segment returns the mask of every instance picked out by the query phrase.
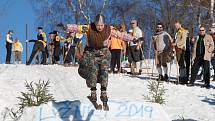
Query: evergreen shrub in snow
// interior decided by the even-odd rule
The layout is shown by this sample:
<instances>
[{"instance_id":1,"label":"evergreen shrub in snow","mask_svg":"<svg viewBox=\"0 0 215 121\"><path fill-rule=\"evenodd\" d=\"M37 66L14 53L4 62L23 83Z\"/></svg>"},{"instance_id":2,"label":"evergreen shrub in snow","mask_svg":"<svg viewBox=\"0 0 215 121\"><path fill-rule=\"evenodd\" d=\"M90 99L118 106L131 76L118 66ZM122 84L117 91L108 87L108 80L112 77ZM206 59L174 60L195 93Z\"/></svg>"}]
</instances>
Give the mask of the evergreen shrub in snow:
<instances>
[{"instance_id":1,"label":"evergreen shrub in snow","mask_svg":"<svg viewBox=\"0 0 215 121\"><path fill-rule=\"evenodd\" d=\"M166 89L164 89L163 83L160 81L149 81L149 84L147 85L149 90L149 94L146 96L144 96L146 100L150 100L149 101L161 104L164 104L165 102L164 96L165 94Z\"/></svg>"},{"instance_id":2,"label":"evergreen shrub in snow","mask_svg":"<svg viewBox=\"0 0 215 121\"><path fill-rule=\"evenodd\" d=\"M25 85L26 89L27 87L27 92L21 92L22 96L18 97L19 101L20 110L21 109L22 109L26 107L37 106L42 105L40 104L46 103L53 100L54 99L52 94L49 93L50 81L42 81L40 79L38 83L29 82L31 83L26 82Z\"/></svg>"}]
</instances>

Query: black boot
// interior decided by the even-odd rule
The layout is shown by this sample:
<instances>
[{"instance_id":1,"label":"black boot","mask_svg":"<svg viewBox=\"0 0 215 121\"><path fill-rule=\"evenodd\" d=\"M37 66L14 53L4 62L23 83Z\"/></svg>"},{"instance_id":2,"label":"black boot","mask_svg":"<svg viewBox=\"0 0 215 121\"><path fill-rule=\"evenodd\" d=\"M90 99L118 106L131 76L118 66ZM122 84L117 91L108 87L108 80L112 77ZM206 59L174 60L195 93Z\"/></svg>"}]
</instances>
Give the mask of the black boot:
<instances>
[{"instance_id":1,"label":"black boot","mask_svg":"<svg viewBox=\"0 0 215 121\"><path fill-rule=\"evenodd\" d=\"M210 84L205 84L200 87L208 89L210 88Z\"/></svg>"},{"instance_id":2,"label":"black boot","mask_svg":"<svg viewBox=\"0 0 215 121\"><path fill-rule=\"evenodd\" d=\"M194 83L191 82L186 85L190 87L194 86Z\"/></svg>"},{"instance_id":3,"label":"black boot","mask_svg":"<svg viewBox=\"0 0 215 121\"><path fill-rule=\"evenodd\" d=\"M106 91L101 91L101 95L100 98L103 103L103 108L105 111L109 111L109 107L107 103L108 100L107 93Z\"/></svg>"},{"instance_id":4,"label":"black boot","mask_svg":"<svg viewBox=\"0 0 215 121\"><path fill-rule=\"evenodd\" d=\"M190 87L194 86L194 81L192 80L190 80L188 84L186 85Z\"/></svg>"},{"instance_id":5,"label":"black boot","mask_svg":"<svg viewBox=\"0 0 215 121\"><path fill-rule=\"evenodd\" d=\"M163 81L163 75L159 74L158 79L155 80L159 81Z\"/></svg>"},{"instance_id":6,"label":"black boot","mask_svg":"<svg viewBox=\"0 0 215 121\"><path fill-rule=\"evenodd\" d=\"M168 75L166 74L165 74L163 79L164 81L168 81L169 79Z\"/></svg>"},{"instance_id":7,"label":"black boot","mask_svg":"<svg viewBox=\"0 0 215 121\"><path fill-rule=\"evenodd\" d=\"M186 77L179 77L179 84L185 85L183 84L188 84L188 81Z\"/></svg>"}]
</instances>

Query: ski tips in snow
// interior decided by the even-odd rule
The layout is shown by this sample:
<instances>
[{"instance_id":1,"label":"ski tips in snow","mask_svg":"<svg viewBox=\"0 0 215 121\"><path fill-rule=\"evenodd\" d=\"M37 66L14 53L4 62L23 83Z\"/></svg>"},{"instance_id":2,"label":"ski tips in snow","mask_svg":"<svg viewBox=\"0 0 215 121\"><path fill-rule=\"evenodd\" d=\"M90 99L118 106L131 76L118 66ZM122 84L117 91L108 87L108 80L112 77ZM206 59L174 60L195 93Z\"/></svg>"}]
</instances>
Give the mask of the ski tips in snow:
<instances>
[{"instance_id":1,"label":"ski tips in snow","mask_svg":"<svg viewBox=\"0 0 215 121\"><path fill-rule=\"evenodd\" d=\"M98 103L97 101L92 101L91 96L87 96L87 97L92 104L96 110L102 110L103 109L105 111L109 111L109 107L107 103L108 102L103 102L103 105Z\"/></svg>"}]
</instances>

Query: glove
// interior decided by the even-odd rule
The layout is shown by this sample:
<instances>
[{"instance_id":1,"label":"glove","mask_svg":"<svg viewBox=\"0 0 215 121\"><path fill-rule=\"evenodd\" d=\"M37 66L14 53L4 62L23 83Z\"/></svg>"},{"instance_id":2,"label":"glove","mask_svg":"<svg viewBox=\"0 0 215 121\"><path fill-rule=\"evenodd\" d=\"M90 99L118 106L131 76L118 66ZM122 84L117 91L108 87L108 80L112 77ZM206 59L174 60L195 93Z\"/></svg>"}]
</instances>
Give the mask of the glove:
<instances>
[{"instance_id":1,"label":"glove","mask_svg":"<svg viewBox=\"0 0 215 121\"><path fill-rule=\"evenodd\" d=\"M26 43L30 41L28 40L26 40Z\"/></svg>"}]
</instances>

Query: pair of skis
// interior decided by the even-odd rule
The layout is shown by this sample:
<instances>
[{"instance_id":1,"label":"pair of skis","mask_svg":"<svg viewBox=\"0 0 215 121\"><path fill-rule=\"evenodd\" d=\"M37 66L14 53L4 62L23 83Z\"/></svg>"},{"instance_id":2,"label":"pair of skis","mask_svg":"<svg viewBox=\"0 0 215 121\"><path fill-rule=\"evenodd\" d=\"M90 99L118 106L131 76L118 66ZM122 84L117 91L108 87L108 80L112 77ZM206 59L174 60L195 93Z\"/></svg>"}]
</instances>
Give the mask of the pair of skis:
<instances>
[{"instance_id":1,"label":"pair of skis","mask_svg":"<svg viewBox=\"0 0 215 121\"><path fill-rule=\"evenodd\" d=\"M103 102L103 105L98 103L97 101L92 101L91 96L87 96L87 97L89 100L93 105L96 110L102 110L103 109L105 111L109 111L109 104L108 106L107 102Z\"/></svg>"}]
</instances>

